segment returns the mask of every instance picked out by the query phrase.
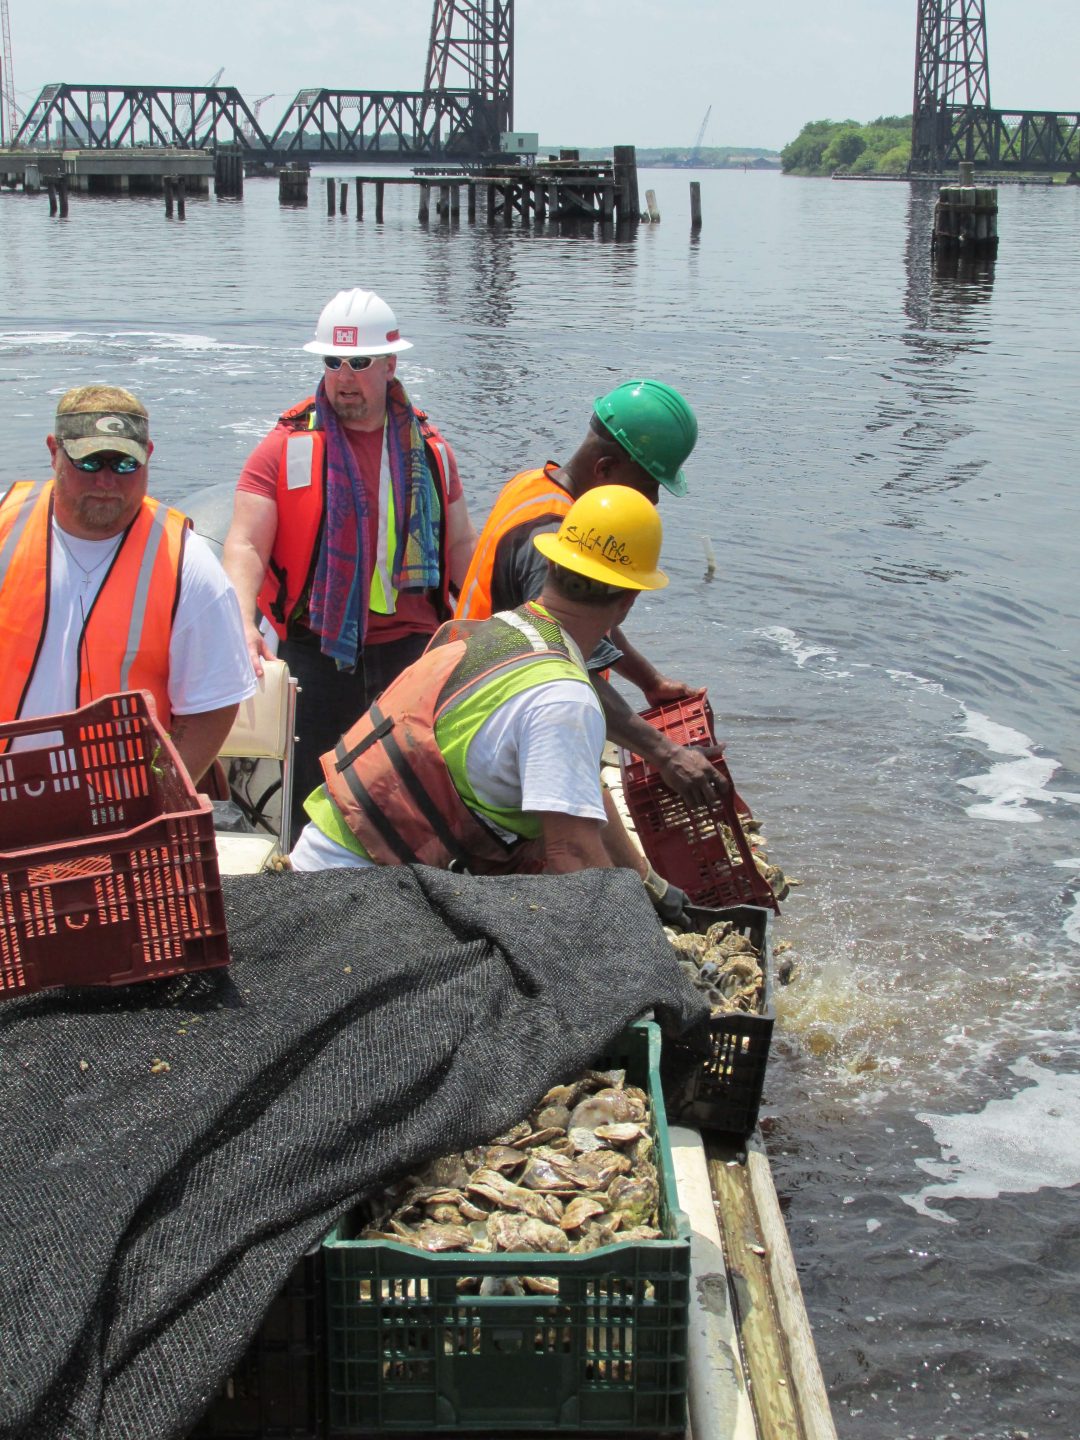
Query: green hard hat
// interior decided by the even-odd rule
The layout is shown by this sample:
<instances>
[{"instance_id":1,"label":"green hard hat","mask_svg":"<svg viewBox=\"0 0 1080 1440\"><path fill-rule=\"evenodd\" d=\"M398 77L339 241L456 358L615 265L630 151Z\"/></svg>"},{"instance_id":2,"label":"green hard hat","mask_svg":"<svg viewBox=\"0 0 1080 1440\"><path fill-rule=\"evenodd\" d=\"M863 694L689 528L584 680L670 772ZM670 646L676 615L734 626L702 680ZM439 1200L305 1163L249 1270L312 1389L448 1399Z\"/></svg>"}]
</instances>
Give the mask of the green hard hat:
<instances>
[{"instance_id":1,"label":"green hard hat","mask_svg":"<svg viewBox=\"0 0 1080 1440\"><path fill-rule=\"evenodd\" d=\"M636 378L623 383L595 401L594 413L608 431L639 465L677 497L686 494L687 482L681 467L694 448L698 433L697 420L691 407L677 390L659 381Z\"/></svg>"}]
</instances>

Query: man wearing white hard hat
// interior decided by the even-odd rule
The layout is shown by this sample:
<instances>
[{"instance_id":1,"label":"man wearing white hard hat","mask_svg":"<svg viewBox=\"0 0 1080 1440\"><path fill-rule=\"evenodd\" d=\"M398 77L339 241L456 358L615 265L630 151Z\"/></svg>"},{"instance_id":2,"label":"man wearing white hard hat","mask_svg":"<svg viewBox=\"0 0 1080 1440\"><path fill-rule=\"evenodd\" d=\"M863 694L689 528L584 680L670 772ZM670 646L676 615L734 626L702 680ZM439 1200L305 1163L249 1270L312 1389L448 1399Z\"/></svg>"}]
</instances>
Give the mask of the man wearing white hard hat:
<instances>
[{"instance_id":1,"label":"man wearing white hard hat","mask_svg":"<svg viewBox=\"0 0 1080 1440\"><path fill-rule=\"evenodd\" d=\"M303 825L302 798L322 779L318 759L401 671L421 654L432 634L453 610L450 594L464 579L476 540L451 447L396 379L397 356L412 345L402 338L393 311L376 293L358 288L339 292L320 312L314 338L302 348L322 358L323 370L316 392L284 412L273 429L247 459L237 487L233 517L224 548L224 564L240 598L255 672L269 651L260 623L277 633L280 653L303 691L296 756L294 824Z\"/></svg>"}]
</instances>

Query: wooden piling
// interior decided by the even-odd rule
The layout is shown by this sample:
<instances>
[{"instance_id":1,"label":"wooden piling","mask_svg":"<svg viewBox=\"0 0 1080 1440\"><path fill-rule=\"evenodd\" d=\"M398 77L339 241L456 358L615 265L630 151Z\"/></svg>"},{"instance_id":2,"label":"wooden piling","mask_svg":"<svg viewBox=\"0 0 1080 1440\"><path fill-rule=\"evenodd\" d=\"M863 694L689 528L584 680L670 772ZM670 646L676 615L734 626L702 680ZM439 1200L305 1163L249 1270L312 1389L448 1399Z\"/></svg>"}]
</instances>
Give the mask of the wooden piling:
<instances>
[{"instance_id":1,"label":"wooden piling","mask_svg":"<svg viewBox=\"0 0 1080 1440\"><path fill-rule=\"evenodd\" d=\"M215 193L218 197L229 197L242 198L244 176L242 155L239 145L224 145L217 150L214 157Z\"/></svg>"},{"instance_id":2,"label":"wooden piling","mask_svg":"<svg viewBox=\"0 0 1080 1440\"><path fill-rule=\"evenodd\" d=\"M46 190L48 198L50 216L56 216L58 209L56 186L52 180L46 182Z\"/></svg>"},{"instance_id":3,"label":"wooden piling","mask_svg":"<svg viewBox=\"0 0 1080 1440\"><path fill-rule=\"evenodd\" d=\"M690 190L691 228L695 230L700 229L702 224L701 203L701 192L700 181L690 181Z\"/></svg>"},{"instance_id":4,"label":"wooden piling","mask_svg":"<svg viewBox=\"0 0 1080 1440\"><path fill-rule=\"evenodd\" d=\"M68 208L68 178L66 174L62 174L58 177L57 188L57 194L59 218L67 218L69 213Z\"/></svg>"},{"instance_id":5,"label":"wooden piling","mask_svg":"<svg viewBox=\"0 0 1080 1440\"><path fill-rule=\"evenodd\" d=\"M172 218L174 211L174 181L172 176L164 176L162 179L162 186L164 194L164 206L166 218Z\"/></svg>"},{"instance_id":6,"label":"wooden piling","mask_svg":"<svg viewBox=\"0 0 1080 1440\"><path fill-rule=\"evenodd\" d=\"M450 189L450 211L451 219L456 222L460 222L460 185L454 184Z\"/></svg>"},{"instance_id":7,"label":"wooden piling","mask_svg":"<svg viewBox=\"0 0 1080 1440\"><path fill-rule=\"evenodd\" d=\"M437 213L440 220L449 220L449 195L450 187L445 183L439 185L439 196L437 206Z\"/></svg>"},{"instance_id":8,"label":"wooden piling","mask_svg":"<svg viewBox=\"0 0 1080 1440\"><path fill-rule=\"evenodd\" d=\"M640 219L640 208L636 159L636 148L632 146L614 146L613 151L616 219L634 224Z\"/></svg>"},{"instance_id":9,"label":"wooden piling","mask_svg":"<svg viewBox=\"0 0 1080 1440\"><path fill-rule=\"evenodd\" d=\"M364 209L363 180L358 176L355 180L356 202L356 217L358 221L363 221Z\"/></svg>"},{"instance_id":10,"label":"wooden piling","mask_svg":"<svg viewBox=\"0 0 1080 1440\"><path fill-rule=\"evenodd\" d=\"M997 187L979 187L969 183L973 178L972 162L960 162L961 185L941 187L934 211L932 239L932 249L936 254L993 255L998 247L997 217L998 213Z\"/></svg>"},{"instance_id":11,"label":"wooden piling","mask_svg":"<svg viewBox=\"0 0 1080 1440\"><path fill-rule=\"evenodd\" d=\"M489 226L494 226L496 215L496 192L495 187L491 182L487 182L485 187L486 189L486 210L487 222Z\"/></svg>"},{"instance_id":12,"label":"wooden piling","mask_svg":"<svg viewBox=\"0 0 1080 1440\"><path fill-rule=\"evenodd\" d=\"M656 199L655 191L649 188L646 192L646 203L648 219L652 223L660 223L661 218Z\"/></svg>"},{"instance_id":13,"label":"wooden piling","mask_svg":"<svg viewBox=\"0 0 1080 1440\"><path fill-rule=\"evenodd\" d=\"M344 217L347 213L347 208L349 188L347 180L341 180L339 188L339 213Z\"/></svg>"},{"instance_id":14,"label":"wooden piling","mask_svg":"<svg viewBox=\"0 0 1080 1440\"><path fill-rule=\"evenodd\" d=\"M176 189L177 217L181 220L186 219L186 184L185 180L182 176L177 178Z\"/></svg>"},{"instance_id":15,"label":"wooden piling","mask_svg":"<svg viewBox=\"0 0 1080 1440\"><path fill-rule=\"evenodd\" d=\"M429 219L430 191L430 184L426 182L422 182L419 187L419 197L418 218L421 223L428 223Z\"/></svg>"},{"instance_id":16,"label":"wooden piling","mask_svg":"<svg viewBox=\"0 0 1080 1440\"><path fill-rule=\"evenodd\" d=\"M376 197L375 218L377 223L382 223L384 216L384 198L385 184L383 180L378 180L375 187Z\"/></svg>"},{"instance_id":17,"label":"wooden piling","mask_svg":"<svg viewBox=\"0 0 1080 1440\"><path fill-rule=\"evenodd\" d=\"M335 192L335 180L329 177L326 181L327 205L327 212L329 217L333 217L336 213Z\"/></svg>"},{"instance_id":18,"label":"wooden piling","mask_svg":"<svg viewBox=\"0 0 1080 1440\"><path fill-rule=\"evenodd\" d=\"M306 206L308 202L308 191L309 171L300 167L283 167L279 172L279 203Z\"/></svg>"}]
</instances>

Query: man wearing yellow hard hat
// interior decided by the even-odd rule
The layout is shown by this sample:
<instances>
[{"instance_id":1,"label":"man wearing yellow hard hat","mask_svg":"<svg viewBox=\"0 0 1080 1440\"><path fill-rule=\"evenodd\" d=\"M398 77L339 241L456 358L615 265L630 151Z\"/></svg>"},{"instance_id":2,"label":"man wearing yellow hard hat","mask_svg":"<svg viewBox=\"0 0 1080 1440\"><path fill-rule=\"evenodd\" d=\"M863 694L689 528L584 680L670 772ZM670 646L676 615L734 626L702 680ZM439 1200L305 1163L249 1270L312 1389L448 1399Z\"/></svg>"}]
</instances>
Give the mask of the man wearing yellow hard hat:
<instances>
[{"instance_id":1,"label":"man wearing yellow hard hat","mask_svg":"<svg viewBox=\"0 0 1080 1440\"><path fill-rule=\"evenodd\" d=\"M655 506L627 486L594 487L569 509L557 534L538 534L533 543L548 565L541 597L482 621L450 621L436 633L423 656L400 675L321 761L326 782L305 802L309 820L290 856L295 869L418 863L446 868L456 863L477 874L543 870L558 873L613 864L604 839L608 816L599 774L606 722L583 657L629 613L639 592L666 587L668 579L658 567L662 529ZM640 860L634 862L662 916L681 910L684 897ZM616 849L616 863L626 863L625 851Z\"/></svg>"},{"instance_id":2,"label":"man wearing yellow hard hat","mask_svg":"<svg viewBox=\"0 0 1080 1440\"><path fill-rule=\"evenodd\" d=\"M678 390L656 379L633 379L621 383L595 401L585 437L567 461L519 472L504 485L483 527L459 594L456 619L482 619L538 596L546 575L533 541L539 532L555 532L573 503L598 486L614 484L630 487L656 505L663 490L679 498L688 492L684 466L696 444L699 426L692 408ZM650 707L699 693L683 682L666 677L616 628L587 659L607 720L608 738L648 758L668 786L693 805L712 804L726 784L707 754L696 748L681 746L640 718L605 676L609 667L643 692Z\"/></svg>"}]
</instances>

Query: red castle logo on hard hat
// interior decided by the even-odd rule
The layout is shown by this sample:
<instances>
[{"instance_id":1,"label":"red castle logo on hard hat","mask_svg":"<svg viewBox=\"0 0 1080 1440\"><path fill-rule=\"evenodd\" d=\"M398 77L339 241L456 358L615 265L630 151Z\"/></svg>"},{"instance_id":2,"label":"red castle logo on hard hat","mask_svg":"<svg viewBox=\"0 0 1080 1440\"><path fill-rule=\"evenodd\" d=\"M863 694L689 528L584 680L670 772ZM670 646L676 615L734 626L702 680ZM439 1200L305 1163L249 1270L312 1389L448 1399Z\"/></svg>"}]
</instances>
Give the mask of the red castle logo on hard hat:
<instances>
[{"instance_id":1,"label":"red castle logo on hard hat","mask_svg":"<svg viewBox=\"0 0 1080 1440\"><path fill-rule=\"evenodd\" d=\"M354 326L334 326L333 331L333 338L332 342L335 346L356 347L358 343L358 329Z\"/></svg>"}]
</instances>

